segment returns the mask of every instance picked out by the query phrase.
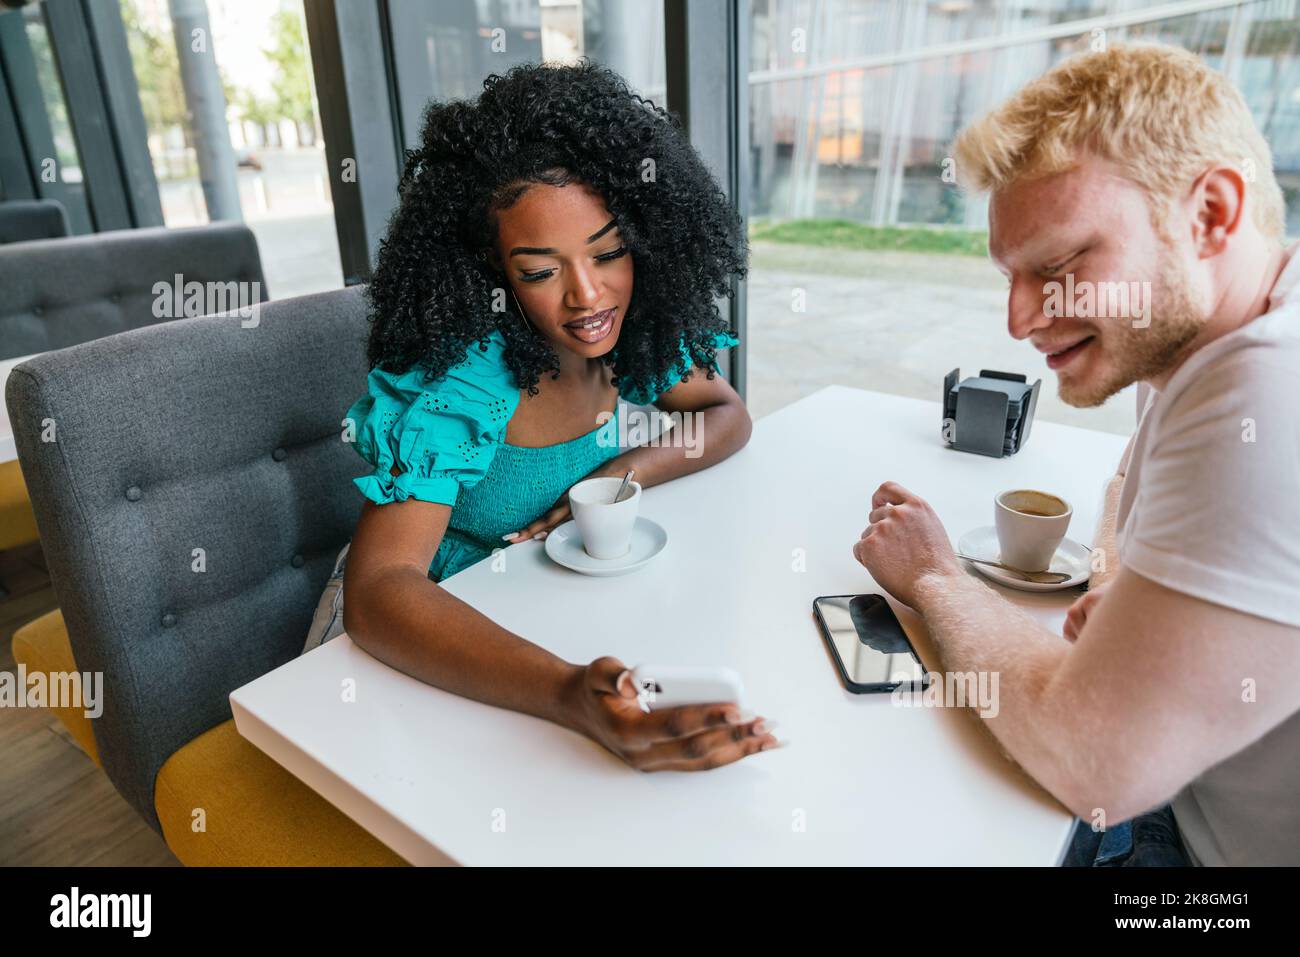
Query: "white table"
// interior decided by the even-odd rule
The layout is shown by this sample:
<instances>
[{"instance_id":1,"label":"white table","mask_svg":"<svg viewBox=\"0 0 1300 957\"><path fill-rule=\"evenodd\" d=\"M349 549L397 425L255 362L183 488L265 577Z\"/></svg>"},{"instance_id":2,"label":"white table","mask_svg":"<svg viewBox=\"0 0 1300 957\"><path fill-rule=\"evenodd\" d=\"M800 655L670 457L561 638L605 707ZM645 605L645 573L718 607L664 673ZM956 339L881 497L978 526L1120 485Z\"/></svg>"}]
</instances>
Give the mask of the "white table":
<instances>
[{"instance_id":1,"label":"white table","mask_svg":"<svg viewBox=\"0 0 1300 957\"><path fill-rule=\"evenodd\" d=\"M1042 487L1062 494L1076 507L1071 536L1089 545L1103 487L1125 444L1124 437L1038 422L1023 453L996 460L941 447L939 404L832 386L759 421L749 446L718 467L645 491L642 510L670 531L666 552L637 574L611 579L584 578L551 564L539 542L510 546L503 573L484 560L442 585L502 624L572 662L613 654L627 663L727 664L742 674L750 708L780 724L775 734L791 744L717 770L694 773L636 773L591 741L544 721L464 699L416 681L381 664L342 636L231 693L238 731L412 863L513 864L1055 864L1064 850L1072 815L1001 756L991 736L971 711L894 707L888 695L852 695L842 688L811 615L815 596L878 590L850 552L867 519L870 494L882 480L896 479L932 501L954 540L969 527L991 523L993 495L1012 486ZM1006 595L1057 632L1076 592L1038 595L1006 590ZM905 608L899 613L929 668L938 665L920 621ZM356 701L342 702L345 680L355 680ZM792 570L802 548L805 571Z\"/></svg>"},{"instance_id":2,"label":"white table","mask_svg":"<svg viewBox=\"0 0 1300 957\"><path fill-rule=\"evenodd\" d=\"M0 464L17 460L16 446L13 431L4 399L4 391L10 372L19 364L35 356L29 355L4 360L0 360Z\"/></svg>"}]
</instances>

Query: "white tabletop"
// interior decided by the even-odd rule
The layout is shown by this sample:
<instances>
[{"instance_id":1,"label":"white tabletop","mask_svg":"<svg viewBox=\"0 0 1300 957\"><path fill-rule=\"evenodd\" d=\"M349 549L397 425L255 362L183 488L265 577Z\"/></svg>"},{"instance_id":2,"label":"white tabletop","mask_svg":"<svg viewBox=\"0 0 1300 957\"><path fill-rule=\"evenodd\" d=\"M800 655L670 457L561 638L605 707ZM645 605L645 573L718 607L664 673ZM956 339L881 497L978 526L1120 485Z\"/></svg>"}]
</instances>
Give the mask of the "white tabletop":
<instances>
[{"instance_id":1,"label":"white tabletop","mask_svg":"<svg viewBox=\"0 0 1300 957\"><path fill-rule=\"evenodd\" d=\"M17 460L16 447L12 427L4 397L4 391L10 372L19 364L35 356L29 355L8 359L0 360L0 464Z\"/></svg>"},{"instance_id":2,"label":"white tabletop","mask_svg":"<svg viewBox=\"0 0 1300 957\"><path fill-rule=\"evenodd\" d=\"M502 573L485 560L442 584L501 624L573 662L611 654L628 663L728 665L741 672L750 709L775 721L788 746L704 773L637 773L584 737L543 721L452 695L389 669L342 636L233 692L230 699L239 731L412 863L515 864L1055 864L1063 851L1072 815L1004 758L978 717L967 710L895 707L888 695L852 695L842 688L811 615L814 597L878 590L850 552L867 519L870 495L882 480L896 479L931 500L955 541L968 528L991 523L993 495L1009 487L1030 486L1057 491L1076 508L1070 536L1089 545L1103 487L1125 445L1124 437L1039 422L1021 454L998 460L942 448L939 404L832 386L757 422L749 446L718 467L645 491L641 511L668 529L670 545L652 564L627 577L595 579L565 571L547 560L541 542L511 546ZM1056 632L1076 591L1044 595L1003 592ZM928 668L938 667L923 626L907 608L898 611ZM355 702L342 701L346 680L355 680Z\"/></svg>"}]
</instances>

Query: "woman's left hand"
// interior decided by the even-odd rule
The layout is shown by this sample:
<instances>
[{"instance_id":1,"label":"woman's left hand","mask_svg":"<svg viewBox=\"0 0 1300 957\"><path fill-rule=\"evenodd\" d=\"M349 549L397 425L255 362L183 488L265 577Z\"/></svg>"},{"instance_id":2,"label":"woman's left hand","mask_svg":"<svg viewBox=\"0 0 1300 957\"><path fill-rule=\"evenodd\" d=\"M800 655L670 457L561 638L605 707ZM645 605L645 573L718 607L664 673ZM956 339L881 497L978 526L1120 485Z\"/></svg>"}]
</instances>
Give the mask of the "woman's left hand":
<instances>
[{"instance_id":1,"label":"woman's left hand","mask_svg":"<svg viewBox=\"0 0 1300 957\"><path fill-rule=\"evenodd\" d=\"M503 540L512 544L532 539L543 540L550 531L572 518L567 491L541 516L520 531L503 536ZM627 471L626 467L606 465L590 473L580 481L598 477L623 477Z\"/></svg>"},{"instance_id":2,"label":"woman's left hand","mask_svg":"<svg viewBox=\"0 0 1300 957\"><path fill-rule=\"evenodd\" d=\"M520 531L503 536L504 540L512 544L532 539L543 540L550 531L570 518L571 512L566 493L556 504L540 517Z\"/></svg>"}]
</instances>

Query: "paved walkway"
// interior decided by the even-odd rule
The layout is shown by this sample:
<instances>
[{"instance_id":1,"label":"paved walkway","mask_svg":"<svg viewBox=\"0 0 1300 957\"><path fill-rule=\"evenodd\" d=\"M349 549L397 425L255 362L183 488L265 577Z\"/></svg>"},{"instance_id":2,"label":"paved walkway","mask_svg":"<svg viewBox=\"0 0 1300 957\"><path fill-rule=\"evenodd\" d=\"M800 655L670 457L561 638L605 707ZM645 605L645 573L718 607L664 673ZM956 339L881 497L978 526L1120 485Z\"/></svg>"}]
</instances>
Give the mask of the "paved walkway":
<instances>
[{"instance_id":1,"label":"paved walkway","mask_svg":"<svg viewBox=\"0 0 1300 957\"><path fill-rule=\"evenodd\" d=\"M1076 409L1061 402L1056 393L1056 376L1030 344L1013 340L1006 331L1006 281L983 258L894 252L865 252L771 243L753 242L748 290L748 405L756 418L833 383L934 400L940 398L944 374L958 366L966 376L986 367L1042 379L1037 419L1126 434L1135 426L1135 399L1131 387L1096 409ZM806 311L796 312L792 307L796 290L803 290Z\"/></svg>"}]
</instances>

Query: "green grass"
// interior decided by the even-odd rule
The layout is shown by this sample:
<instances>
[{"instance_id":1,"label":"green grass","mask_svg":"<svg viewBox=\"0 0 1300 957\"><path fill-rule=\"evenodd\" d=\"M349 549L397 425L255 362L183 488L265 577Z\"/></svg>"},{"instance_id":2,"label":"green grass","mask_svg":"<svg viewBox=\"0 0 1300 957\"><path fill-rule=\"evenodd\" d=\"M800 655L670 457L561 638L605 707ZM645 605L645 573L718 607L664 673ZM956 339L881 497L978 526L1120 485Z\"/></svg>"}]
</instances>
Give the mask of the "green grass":
<instances>
[{"instance_id":1,"label":"green grass","mask_svg":"<svg viewBox=\"0 0 1300 957\"><path fill-rule=\"evenodd\" d=\"M944 227L913 226L909 227L876 227L842 219L803 219L778 222L757 222L751 225L749 236L751 240L873 251L885 250L984 257L987 252L987 231Z\"/></svg>"}]
</instances>

